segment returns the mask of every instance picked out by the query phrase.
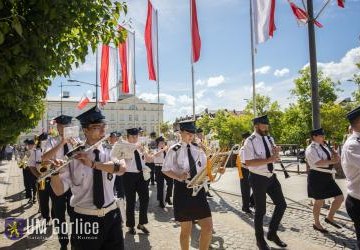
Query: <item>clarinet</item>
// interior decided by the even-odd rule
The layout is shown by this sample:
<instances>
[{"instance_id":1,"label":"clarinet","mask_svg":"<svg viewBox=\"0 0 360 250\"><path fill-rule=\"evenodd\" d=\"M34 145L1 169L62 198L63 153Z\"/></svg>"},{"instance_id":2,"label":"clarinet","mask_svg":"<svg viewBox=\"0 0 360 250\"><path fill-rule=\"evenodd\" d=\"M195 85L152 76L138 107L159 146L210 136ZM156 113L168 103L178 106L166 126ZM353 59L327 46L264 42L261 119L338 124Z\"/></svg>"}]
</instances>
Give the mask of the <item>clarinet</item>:
<instances>
[{"instance_id":1,"label":"clarinet","mask_svg":"<svg viewBox=\"0 0 360 250\"><path fill-rule=\"evenodd\" d=\"M281 157L279 162L282 169L284 173L284 175L286 179L290 177L290 176L285 167L281 159ZM270 143L272 147L275 147L274 143L271 138L270 136L267 136Z\"/></svg>"}]
</instances>

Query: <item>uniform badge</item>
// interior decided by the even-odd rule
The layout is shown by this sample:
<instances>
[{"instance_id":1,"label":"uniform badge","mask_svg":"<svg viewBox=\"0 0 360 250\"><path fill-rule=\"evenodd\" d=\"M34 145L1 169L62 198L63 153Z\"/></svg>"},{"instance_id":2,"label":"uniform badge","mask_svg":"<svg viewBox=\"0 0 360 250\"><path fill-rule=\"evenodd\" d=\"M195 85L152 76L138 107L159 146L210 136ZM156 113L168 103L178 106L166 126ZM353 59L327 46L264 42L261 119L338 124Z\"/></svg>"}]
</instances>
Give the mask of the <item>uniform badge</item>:
<instances>
[{"instance_id":1,"label":"uniform badge","mask_svg":"<svg viewBox=\"0 0 360 250\"><path fill-rule=\"evenodd\" d=\"M113 174L109 173L107 174L107 178L110 182L113 178Z\"/></svg>"}]
</instances>

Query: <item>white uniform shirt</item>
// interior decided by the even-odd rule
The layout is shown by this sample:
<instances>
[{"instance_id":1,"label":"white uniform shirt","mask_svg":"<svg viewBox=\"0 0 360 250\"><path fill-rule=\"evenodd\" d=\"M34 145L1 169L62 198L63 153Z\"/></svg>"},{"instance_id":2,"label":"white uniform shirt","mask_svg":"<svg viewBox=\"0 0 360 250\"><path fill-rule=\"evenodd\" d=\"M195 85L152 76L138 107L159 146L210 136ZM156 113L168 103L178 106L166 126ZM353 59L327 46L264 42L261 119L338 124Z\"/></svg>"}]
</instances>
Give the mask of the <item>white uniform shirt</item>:
<instances>
[{"instance_id":1,"label":"white uniform shirt","mask_svg":"<svg viewBox=\"0 0 360 250\"><path fill-rule=\"evenodd\" d=\"M42 152L41 148L35 148L31 150L30 156L28 162L28 166L30 167L34 167L34 168L38 167L41 163Z\"/></svg>"},{"instance_id":2,"label":"white uniform shirt","mask_svg":"<svg viewBox=\"0 0 360 250\"><path fill-rule=\"evenodd\" d=\"M47 152L57 146L61 141L60 142L61 138L59 137L50 137L47 141L45 145L45 151L43 152ZM64 147L60 147L58 151L56 153L55 157L52 158L54 159L64 159ZM70 152L73 149L71 144L69 143L67 143Z\"/></svg>"},{"instance_id":3,"label":"white uniform shirt","mask_svg":"<svg viewBox=\"0 0 360 250\"><path fill-rule=\"evenodd\" d=\"M316 168L329 168L329 165L324 165L320 166L315 164L317 162L321 160L328 160L327 155L320 146L320 144L313 141L312 142L306 149L305 153L305 157L310 167L310 169L316 170ZM324 146L324 147L328 152L331 156L331 153L327 146Z\"/></svg>"},{"instance_id":4,"label":"white uniform shirt","mask_svg":"<svg viewBox=\"0 0 360 250\"><path fill-rule=\"evenodd\" d=\"M244 144L244 152L242 161L245 162L246 160L263 159L267 159L266 154L265 147L261 135L255 132L251 135L251 136L247 138ZM253 171L259 173L269 174L271 172L269 172L267 164L262 165L258 166L252 166L248 164L246 165L249 170L249 171ZM265 140L268 146L270 153L271 156L272 154L272 145L269 141L268 136L265 136ZM273 139L270 136L271 140Z\"/></svg>"},{"instance_id":5,"label":"white uniform shirt","mask_svg":"<svg viewBox=\"0 0 360 250\"><path fill-rule=\"evenodd\" d=\"M135 154L132 159L125 159L126 168L126 172L137 173L141 172L137 169L137 167L135 159ZM138 151L140 156L142 167L143 168L147 167L146 165L145 167L145 162L143 158L143 155Z\"/></svg>"},{"instance_id":6,"label":"white uniform shirt","mask_svg":"<svg viewBox=\"0 0 360 250\"><path fill-rule=\"evenodd\" d=\"M164 152L167 152L165 151L164 151L158 155L154 157L154 164L159 165L161 165L162 166L164 162L165 157L164 156ZM155 154L163 150L160 149L157 149L155 152Z\"/></svg>"},{"instance_id":7,"label":"white uniform shirt","mask_svg":"<svg viewBox=\"0 0 360 250\"><path fill-rule=\"evenodd\" d=\"M190 172L190 168L189 164L187 144L183 142L172 145L167 153L163 164L162 171L172 171L179 174L185 172ZM206 166L207 158L205 153L202 149L197 146L190 144L190 148L191 154L195 162L197 173L198 173Z\"/></svg>"},{"instance_id":8,"label":"white uniform shirt","mask_svg":"<svg viewBox=\"0 0 360 250\"><path fill-rule=\"evenodd\" d=\"M96 209L96 207L93 203L93 169L83 164L79 160L75 160L69 164L69 166L64 168L64 172L59 175L63 183L65 192L70 187L73 195L70 200L70 205L73 207L78 207L90 209ZM102 171L103 182L104 196L104 203L103 207L110 205L115 199L113 190L115 178L115 174L112 174ZM98 148L100 151L100 162L106 162L110 161L110 152L106 148L105 150L101 144ZM86 153L91 160L95 161L95 155L92 149Z\"/></svg>"},{"instance_id":9,"label":"white uniform shirt","mask_svg":"<svg viewBox=\"0 0 360 250\"><path fill-rule=\"evenodd\" d=\"M347 184L348 194L352 197L360 200L360 133L354 131L352 135L347 139L342 149L341 162L344 173L347 179Z\"/></svg>"},{"instance_id":10,"label":"white uniform shirt","mask_svg":"<svg viewBox=\"0 0 360 250\"><path fill-rule=\"evenodd\" d=\"M246 168L245 161L245 153L244 146L242 146L239 151L239 155L241 163L242 163L242 167Z\"/></svg>"}]
</instances>

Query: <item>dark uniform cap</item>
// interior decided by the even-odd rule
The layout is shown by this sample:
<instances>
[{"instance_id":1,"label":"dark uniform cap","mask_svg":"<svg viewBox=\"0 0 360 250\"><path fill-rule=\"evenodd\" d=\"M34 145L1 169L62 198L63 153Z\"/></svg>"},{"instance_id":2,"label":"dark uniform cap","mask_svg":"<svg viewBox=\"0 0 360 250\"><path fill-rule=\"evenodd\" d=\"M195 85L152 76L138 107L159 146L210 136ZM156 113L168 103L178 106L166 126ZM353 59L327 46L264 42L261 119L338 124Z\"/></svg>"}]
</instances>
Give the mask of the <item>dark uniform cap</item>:
<instances>
[{"instance_id":1,"label":"dark uniform cap","mask_svg":"<svg viewBox=\"0 0 360 250\"><path fill-rule=\"evenodd\" d=\"M33 139L28 139L23 142L25 143L25 141L27 141L27 144L30 145L34 145L35 143Z\"/></svg>"},{"instance_id":2,"label":"dark uniform cap","mask_svg":"<svg viewBox=\"0 0 360 250\"><path fill-rule=\"evenodd\" d=\"M320 128L318 129L313 130L310 132L311 136L325 135L325 133L323 129L324 128Z\"/></svg>"},{"instance_id":3,"label":"dark uniform cap","mask_svg":"<svg viewBox=\"0 0 360 250\"><path fill-rule=\"evenodd\" d=\"M265 115L257 117L252 120L254 125L259 124L264 124L269 125L269 120L267 116L268 115Z\"/></svg>"},{"instance_id":4,"label":"dark uniform cap","mask_svg":"<svg viewBox=\"0 0 360 250\"><path fill-rule=\"evenodd\" d=\"M196 129L195 122L192 120L188 120L190 121L183 121L179 123L180 129L182 131L187 131L187 132L195 134L196 133Z\"/></svg>"},{"instance_id":5,"label":"dark uniform cap","mask_svg":"<svg viewBox=\"0 0 360 250\"><path fill-rule=\"evenodd\" d=\"M155 139L157 140L155 140L157 144L162 141L163 143L165 140L165 138L161 136L157 138Z\"/></svg>"},{"instance_id":6,"label":"dark uniform cap","mask_svg":"<svg viewBox=\"0 0 360 250\"><path fill-rule=\"evenodd\" d=\"M140 126L138 129L139 132L143 132L144 131Z\"/></svg>"},{"instance_id":7,"label":"dark uniform cap","mask_svg":"<svg viewBox=\"0 0 360 250\"><path fill-rule=\"evenodd\" d=\"M44 141L48 139L48 134L44 132L38 136L38 140L40 141Z\"/></svg>"},{"instance_id":8,"label":"dark uniform cap","mask_svg":"<svg viewBox=\"0 0 360 250\"><path fill-rule=\"evenodd\" d=\"M59 124L66 125L71 123L72 117L70 116L65 115L61 115L59 116L54 118L53 120L55 120L57 124Z\"/></svg>"},{"instance_id":9,"label":"dark uniform cap","mask_svg":"<svg viewBox=\"0 0 360 250\"><path fill-rule=\"evenodd\" d=\"M346 116L347 118L350 122L354 120L358 117L360 116L360 106L352 110L348 113L347 114Z\"/></svg>"},{"instance_id":10,"label":"dark uniform cap","mask_svg":"<svg viewBox=\"0 0 360 250\"><path fill-rule=\"evenodd\" d=\"M102 114L100 110L97 106L94 106L94 107L90 109L76 117L80 122L80 123L82 126L86 126L91 124L104 123L105 121L105 116L103 115Z\"/></svg>"},{"instance_id":11,"label":"dark uniform cap","mask_svg":"<svg viewBox=\"0 0 360 250\"><path fill-rule=\"evenodd\" d=\"M127 129L127 134L130 135L138 135L139 133L139 128L130 128L132 129Z\"/></svg>"},{"instance_id":12,"label":"dark uniform cap","mask_svg":"<svg viewBox=\"0 0 360 250\"><path fill-rule=\"evenodd\" d=\"M111 137L115 136L116 137L120 137L121 135L121 134L115 131L111 132L110 135Z\"/></svg>"},{"instance_id":13,"label":"dark uniform cap","mask_svg":"<svg viewBox=\"0 0 360 250\"><path fill-rule=\"evenodd\" d=\"M242 138L245 139L251 135L251 133L247 131L248 132L246 132L242 134Z\"/></svg>"},{"instance_id":14,"label":"dark uniform cap","mask_svg":"<svg viewBox=\"0 0 360 250\"><path fill-rule=\"evenodd\" d=\"M203 131L203 129L201 128L197 128L196 133L202 133Z\"/></svg>"}]
</instances>

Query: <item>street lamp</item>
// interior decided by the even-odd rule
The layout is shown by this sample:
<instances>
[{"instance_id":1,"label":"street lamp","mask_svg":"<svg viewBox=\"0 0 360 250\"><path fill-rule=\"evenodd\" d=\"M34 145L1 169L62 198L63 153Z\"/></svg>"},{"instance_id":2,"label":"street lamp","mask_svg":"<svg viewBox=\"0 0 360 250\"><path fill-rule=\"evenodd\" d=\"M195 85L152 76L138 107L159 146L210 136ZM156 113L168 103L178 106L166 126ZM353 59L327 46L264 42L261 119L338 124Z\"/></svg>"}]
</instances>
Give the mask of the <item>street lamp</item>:
<instances>
[{"instance_id":1,"label":"street lamp","mask_svg":"<svg viewBox=\"0 0 360 250\"><path fill-rule=\"evenodd\" d=\"M66 81L70 82L74 82L88 85L95 86L96 90L95 94L96 98L96 106L98 106L98 88L100 86L96 83L97 84L81 81L73 79L69 79Z\"/></svg>"},{"instance_id":2,"label":"street lamp","mask_svg":"<svg viewBox=\"0 0 360 250\"><path fill-rule=\"evenodd\" d=\"M62 103L63 95L63 86L79 86L81 85L75 84L77 85L72 85L66 84L64 85L63 82L61 82L59 87L61 88L61 114L62 116L63 107Z\"/></svg>"}]
</instances>

